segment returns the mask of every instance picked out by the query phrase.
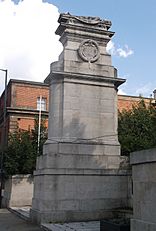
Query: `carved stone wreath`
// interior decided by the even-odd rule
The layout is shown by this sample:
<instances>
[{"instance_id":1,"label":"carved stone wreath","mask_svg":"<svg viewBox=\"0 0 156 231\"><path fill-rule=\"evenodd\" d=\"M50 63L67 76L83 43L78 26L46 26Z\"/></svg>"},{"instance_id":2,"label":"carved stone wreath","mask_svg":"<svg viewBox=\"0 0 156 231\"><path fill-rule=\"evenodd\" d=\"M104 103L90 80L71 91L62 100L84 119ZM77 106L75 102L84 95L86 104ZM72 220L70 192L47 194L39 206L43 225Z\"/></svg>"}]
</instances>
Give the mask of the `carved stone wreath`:
<instances>
[{"instance_id":1,"label":"carved stone wreath","mask_svg":"<svg viewBox=\"0 0 156 231\"><path fill-rule=\"evenodd\" d=\"M100 53L98 45L95 41L90 39L87 39L83 41L82 42L79 47L78 52L78 53L82 60L83 59L85 61L89 62L93 62L97 61L100 55Z\"/></svg>"}]
</instances>

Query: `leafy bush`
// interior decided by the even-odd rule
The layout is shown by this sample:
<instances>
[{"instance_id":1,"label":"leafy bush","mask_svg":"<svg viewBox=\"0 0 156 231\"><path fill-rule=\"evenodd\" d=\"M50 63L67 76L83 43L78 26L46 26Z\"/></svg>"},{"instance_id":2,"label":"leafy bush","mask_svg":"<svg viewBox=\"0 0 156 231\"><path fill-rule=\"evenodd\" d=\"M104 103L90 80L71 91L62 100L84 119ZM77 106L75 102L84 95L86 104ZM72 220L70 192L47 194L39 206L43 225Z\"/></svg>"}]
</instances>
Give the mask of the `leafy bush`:
<instances>
[{"instance_id":1,"label":"leafy bush","mask_svg":"<svg viewBox=\"0 0 156 231\"><path fill-rule=\"evenodd\" d=\"M33 173L34 170L36 165L36 161L37 155L41 155L42 153L43 145L47 138L47 130L45 126L45 119L42 119L41 124L40 142L39 149L38 148L38 120L36 117L35 122L34 129L31 131L23 131L19 130L13 133L10 133L9 136L8 145L4 153L3 167L7 175L20 174L29 174Z\"/></svg>"},{"instance_id":2,"label":"leafy bush","mask_svg":"<svg viewBox=\"0 0 156 231\"><path fill-rule=\"evenodd\" d=\"M119 112L118 121L118 127L119 141L121 145L121 154L124 155L129 155L130 153L131 152L156 147L156 110L152 105L146 106L144 100L141 100L137 106L132 106L134 107L130 110L124 110L121 112Z\"/></svg>"}]
</instances>

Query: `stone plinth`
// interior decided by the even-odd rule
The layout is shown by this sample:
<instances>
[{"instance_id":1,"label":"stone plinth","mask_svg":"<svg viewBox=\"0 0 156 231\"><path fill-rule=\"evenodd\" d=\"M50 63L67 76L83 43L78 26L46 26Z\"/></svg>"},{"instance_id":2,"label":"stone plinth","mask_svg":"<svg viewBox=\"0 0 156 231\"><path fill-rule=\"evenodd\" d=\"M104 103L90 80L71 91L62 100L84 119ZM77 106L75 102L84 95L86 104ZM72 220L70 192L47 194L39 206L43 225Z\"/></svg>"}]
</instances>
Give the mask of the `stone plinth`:
<instances>
[{"instance_id":1,"label":"stone plinth","mask_svg":"<svg viewBox=\"0 0 156 231\"><path fill-rule=\"evenodd\" d=\"M125 173L119 174L118 170L120 163L120 145L118 141L117 126L117 87L125 81L117 77L117 71L111 64L111 57L106 51L106 45L110 40L114 33L108 30L111 25L110 21L100 19L93 17L79 17L68 14L61 14L59 20L60 25L56 32L59 36L64 48L62 53L59 57L59 61L51 64L51 71L46 80L50 85L50 101L49 116L48 139L44 147L43 156L39 157L37 163L37 168L35 172L35 183L33 203L31 214L33 220L41 221L58 222L88 220L110 217L112 214L112 209L122 206L126 206L127 201L127 179Z\"/></svg>"},{"instance_id":2,"label":"stone plinth","mask_svg":"<svg viewBox=\"0 0 156 231\"><path fill-rule=\"evenodd\" d=\"M70 222L77 221L98 220L106 218L112 218L114 214L114 209L122 207L127 207L127 199L128 195L127 188L128 180L126 172L120 172L117 170L110 170L74 169L46 169L42 170L38 170L35 174L36 185L34 193L33 204L31 214L33 221L40 223L47 222L45 223L54 222Z\"/></svg>"}]
</instances>

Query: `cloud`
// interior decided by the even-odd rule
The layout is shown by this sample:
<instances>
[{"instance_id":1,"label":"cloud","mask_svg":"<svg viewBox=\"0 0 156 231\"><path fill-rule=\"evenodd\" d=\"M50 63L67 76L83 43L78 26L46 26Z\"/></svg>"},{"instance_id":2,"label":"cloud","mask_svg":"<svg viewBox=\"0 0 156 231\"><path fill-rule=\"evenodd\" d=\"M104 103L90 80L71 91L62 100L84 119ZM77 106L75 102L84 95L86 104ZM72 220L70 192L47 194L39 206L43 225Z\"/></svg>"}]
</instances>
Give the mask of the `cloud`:
<instances>
[{"instance_id":1,"label":"cloud","mask_svg":"<svg viewBox=\"0 0 156 231\"><path fill-rule=\"evenodd\" d=\"M52 4L50 4L41 0L20 0L18 4L16 4L11 0L0 0L0 26L1 30L0 41L0 68L8 69L8 77L16 79L24 79L36 81L43 81L49 73L50 69L50 63L58 59L58 55L62 52L62 44L58 41L59 37L55 35L55 31L58 26L57 22L59 15L58 8ZM119 48L117 49L112 41L108 43L107 49L111 54L120 56L121 57L126 57L132 54L134 52L126 46L123 48ZM4 83L5 73L0 71L0 94L4 88Z\"/></svg>"},{"instance_id":2,"label":"cloud","mask_svg":"<svg viewBox=\"0 0 156 231\"><path fill-rule=\"evenodd\" d=\"M118 95L126 95L126 93L123 89L119 88L118 93Z\"/></svg>"},{"instance_id":3,"label":"cloud","mask_svg":"<svg viewBox=\"0 0 156 231\"><path fill-rule=\"evenodd\" d=\"M132 49L129 49L128 45L125 45L123 49L122 48L118 48L116 51L119 56L122 57L126 58L127 57L133 54L134 53Z\"/></svg>"},{"instance_id":4,"label":"cloud","mask_svg":"<svg viewBox=\"0 0 156 231\"><path fill-rule=\"evenodd\" d=\"M57 19L58 21L59 13L57 7L41 0L22 0L17 4L10 0L6 0L4 1L0 0L0 26L1 30L0 41L0 68L8 69L8 74L9 78L22 79L32 80L37 81L43 81L49 73L50 69L50 63L58 59L58 55L59 55L62 49L62 45L58 40L59 38L54 33L58 26ZM0 71L0 93L4 88L4 73Z\"/></svg>"},{"instance_id":5,"label":"cloud","mask_svg":"<svg viewBox=\"0 0 156 231\"><path fill-rule=\"evenodd\" d=\"M114 55L116 53L115 49L116 51L114 42L111 41L111 39L108 43L106 48L107 52L111 54L112 55Z\"/></svg>"},{"instance_id":6,"label":"cloud","mask_svg":"<svg viewBox=\"0 0 156 231\"><path fill-rule=\"evenodd\" d=\"M127 46L129 45L124 45L124 47L122 48L116 48L114 42L110 41L108 44L106 49L108 53L112 54L110 55L115 55L121 57L126 58L134 53L134 51Z\"/></svg>"},{"instance_id":7,"label":"cloud","mask_svg":"<svg viewBox=\"0 0 156 231\"><path fill-rule=\"evenodd\" d=\"M140 95L145 97L149 97L154 94L153 93L154 87L153 89L154 84L150 82L146 84L141 86L142 87L137 88L136 91L136 95Z\"/></svg>"}]
</instances>

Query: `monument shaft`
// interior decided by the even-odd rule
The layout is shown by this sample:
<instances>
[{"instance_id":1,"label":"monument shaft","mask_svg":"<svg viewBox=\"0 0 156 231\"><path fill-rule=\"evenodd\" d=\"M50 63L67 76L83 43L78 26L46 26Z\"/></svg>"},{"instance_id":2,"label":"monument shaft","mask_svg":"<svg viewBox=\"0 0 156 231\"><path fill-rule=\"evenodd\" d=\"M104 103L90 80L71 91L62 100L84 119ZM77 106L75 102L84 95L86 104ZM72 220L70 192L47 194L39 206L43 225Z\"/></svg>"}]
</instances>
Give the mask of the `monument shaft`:
<instances>
[{"instance_id":1,"label":"monument shaft","mask_svg":"<svg viewBox=\"0 0 156 231\"><path fill-rule=\"evenodd\" d=\"M37 168L34 174L35 181L34 196L31 214L33 219L39 221L57 222L99 219L111 215L111 209L121 206L124 201L123 196L124 190L121 189L120 185L122 177L118 178L116 174L119 168L120 162L120 145L118 141L117 126L117 87L125 81L117 77L117 72L111 63L111 57L106 51L106 45L110 40L114 33L109 30L112 22L95 17L83 17L73 16L69 14L61 14L58 21L60 24L56 32L60 36L60 40L63 45L63 51L59 57L59 61L52 63L50 73L46 80L50 85L50 99L49 118L48 139L44 146L43 156L40 156L37 161Z\"/></svg>"}]
</instances>

